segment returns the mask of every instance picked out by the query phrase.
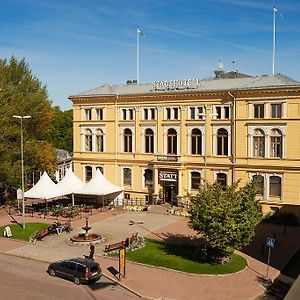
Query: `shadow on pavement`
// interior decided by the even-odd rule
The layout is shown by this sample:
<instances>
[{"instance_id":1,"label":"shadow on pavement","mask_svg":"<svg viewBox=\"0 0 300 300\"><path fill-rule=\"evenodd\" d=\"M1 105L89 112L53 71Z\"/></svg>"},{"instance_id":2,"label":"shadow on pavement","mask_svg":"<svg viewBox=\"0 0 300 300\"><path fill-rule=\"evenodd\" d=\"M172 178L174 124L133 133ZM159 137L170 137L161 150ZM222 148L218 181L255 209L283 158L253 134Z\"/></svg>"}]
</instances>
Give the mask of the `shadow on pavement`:
<instances>
[{"instance_id":1,"label":"shadow on pavement","mask_svg":"<svg viewBox=\"0 0 300 300\"><path fill-rule=\"evenodd\" d=\"M88 285L88 287L92 290L97 290L105 288L109 286L116 286L117 284L113 282L100 282L102 281L94 283Z\"/></svg>"},{"instance_id":2,"label":"shadow on pavement","mask_svg":"<svg viewBox=\"0 0 300 300\"><path fill-rule=\"evenodd\" d=\"M117 270L112 266L108 267L107 270L117 279L118 279L117 275L119 274L119 271Z\"/></svg>"},{"instance_id":3,"label":"shadow on pavement","mask_svg":"<svg viewBox=\"0 0 300 300\"><path fill-rule=\"evenodd\" d=\"M261 223L257 225L255 232L255 236L248 246L239 251L246 254L253 258L266 264L268 259L268 248L266 245L266 241L268 237L275 238L275 247L271 249L271 253L270 266L278 270L282 270L284 266L297 250L299 246L299 240L300 228L296 227L288 226L286 232L283 225L274 224L266 223Z\"/></svg>"}]
</instances>

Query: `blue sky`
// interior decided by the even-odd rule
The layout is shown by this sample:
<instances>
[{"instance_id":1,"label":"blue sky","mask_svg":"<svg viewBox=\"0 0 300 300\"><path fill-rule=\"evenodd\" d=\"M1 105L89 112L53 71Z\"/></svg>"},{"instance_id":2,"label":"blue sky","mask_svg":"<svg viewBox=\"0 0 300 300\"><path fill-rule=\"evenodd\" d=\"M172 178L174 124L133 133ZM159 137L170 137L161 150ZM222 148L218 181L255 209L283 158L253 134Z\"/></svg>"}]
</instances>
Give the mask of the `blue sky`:
<instances>
[{"instance_id":1,"label":"blue sky","mask_svg":"<svg viewBox=\"0 0 300 300\"><path fill-rule=\"evenodd\" d=\"M211 0L207 1L195 0L129 0L0 0L1 5L0 16L0 56L8 58L13 55L20 59L24 57L35 75L47 86L50 99L63 110L72 108L72 103L68 100L68 96L108 83L125 83L127 79L136 79L136 26L140 26L147 38L140 39L140 83L163 80L212 77L220 59L224 63L224 71L236 70L252 75L272 74L272 48L273 8L274 4L280 10L282 17L277 14L276 21L277 30L276 63L276 73L281 73L300 81L300 1L292 0L271 1L267 0Z\"/></svg>"}]
</instances>

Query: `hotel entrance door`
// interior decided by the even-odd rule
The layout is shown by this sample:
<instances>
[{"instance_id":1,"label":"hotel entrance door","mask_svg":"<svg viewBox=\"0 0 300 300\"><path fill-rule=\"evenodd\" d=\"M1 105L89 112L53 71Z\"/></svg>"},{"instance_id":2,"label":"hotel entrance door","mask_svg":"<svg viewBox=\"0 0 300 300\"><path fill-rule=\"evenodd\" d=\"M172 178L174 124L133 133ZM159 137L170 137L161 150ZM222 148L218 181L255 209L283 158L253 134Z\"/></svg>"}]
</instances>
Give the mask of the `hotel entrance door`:
<instances>
[{"instance_id":1,"label":"hotel entrance door","mask_svg":"<svg viewBox=\"0 0 300 300\"><path fill-rule=\"evenodd\" d=\"M162 194L161 196L164 203L166 202L171 204L172 205L176 205L177 203L178 185L177 180L178 174L177 170L169 170L171 171L164 170L159 172L159 174L160 184L162 188Z\"/></svg>"}]
</instances>

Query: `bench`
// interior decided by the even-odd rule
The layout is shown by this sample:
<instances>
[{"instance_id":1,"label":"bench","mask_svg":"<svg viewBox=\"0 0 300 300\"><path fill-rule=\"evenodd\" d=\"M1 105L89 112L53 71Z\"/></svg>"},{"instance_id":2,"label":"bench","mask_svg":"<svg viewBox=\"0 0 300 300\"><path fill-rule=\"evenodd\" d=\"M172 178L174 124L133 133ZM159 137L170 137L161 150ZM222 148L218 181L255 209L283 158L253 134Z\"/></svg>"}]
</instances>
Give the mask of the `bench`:
<instances>
[{"instance_id":1,"label":"bench","mask_svg":"<svg viewBox=\"0 0 300 300\"><path fill-rule=\"evenodd\" d=\"M106 245L105 246L104 252L106 253L108 252L117 250L125 247L125 241L122 241L117 243Z\"/></svg>"},{"instance_id":2,"label":"bench","mask_svg":"<svg viewBox=\"0 0 300 300\"><path fill-rule=\"evenodd\" d=\"M43 229L39 231L35 234L35 238L38 240L42 240L45 236L47 236L49 233L48 229Z\"/></svg>"}]
</instances>

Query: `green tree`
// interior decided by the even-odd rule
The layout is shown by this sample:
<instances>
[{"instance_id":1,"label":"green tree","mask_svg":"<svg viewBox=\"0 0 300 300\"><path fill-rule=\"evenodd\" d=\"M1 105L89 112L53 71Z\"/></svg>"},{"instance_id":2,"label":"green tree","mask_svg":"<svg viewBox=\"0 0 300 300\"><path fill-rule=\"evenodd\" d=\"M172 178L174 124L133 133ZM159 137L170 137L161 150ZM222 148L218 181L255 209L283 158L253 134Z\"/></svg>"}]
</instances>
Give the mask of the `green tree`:
<instances>
[{"instance_id":1,"label":"green tree","mask_svg":"<svg viewBox=\"0 0 300 300\"><path fill-rule=\"evenodd\" d=\"M207 184L200 188L196 196L191 197L191 206L189 211L190 215L189 226L194 230L203 235L209 245L211 252L219 262L222 257L230 257L235 249L240 249L245 246L248 245L255 233L255 227L260 218L260 208L258 202L255 200L256 190L253 182L249 182L246 186L239 188L237 184L224 188L218 184Z\"/></svg>"},{"instance_id":2,"label":"green tree","mask_svg":"<svg viewBox=\"0 0 300 300\"><path fill-rule=\"evenodd\" d=\"M28 65L23 58L19 61L13 57L9 61L6 59L0 59L0 105L1 109L0 124L0 188L5 191L5 197L8 197L9 191L12 187L16 188L21 186L21 161L20 138L20 120L13 118L13 115L29 115L33 118L23 120L25 174L31 172L32 166L27 164L30 161L35 161L36 155L45 151L55 153L53 147L47 143L39 143L39 148L37 152L29 151L29 145L45 139L51 130L51 125L53 117L53 112L51 108L51 102L48 97L46 87L32 73ZM54 169L54 162L52 155L47 155L45 159L51 158L46 164L49 171Z\"/></svg>"},{"instance_id":3,"label":"green tree","mask_svg":"<svg viewBox=\"0 0 300 300\"><path fill-rule=\"evenodd\" d=\"M54 117L53 118L52 129L48 136L47 140L52 143L55 148L60 149L66 150L70 153L74 152L73 151L73 112L72 110L62 111L60 109L57 105L53 109L53 113Z\"/></svg>"}]
</instances>

